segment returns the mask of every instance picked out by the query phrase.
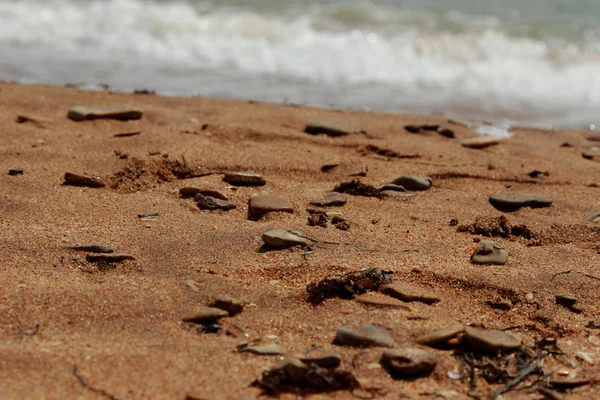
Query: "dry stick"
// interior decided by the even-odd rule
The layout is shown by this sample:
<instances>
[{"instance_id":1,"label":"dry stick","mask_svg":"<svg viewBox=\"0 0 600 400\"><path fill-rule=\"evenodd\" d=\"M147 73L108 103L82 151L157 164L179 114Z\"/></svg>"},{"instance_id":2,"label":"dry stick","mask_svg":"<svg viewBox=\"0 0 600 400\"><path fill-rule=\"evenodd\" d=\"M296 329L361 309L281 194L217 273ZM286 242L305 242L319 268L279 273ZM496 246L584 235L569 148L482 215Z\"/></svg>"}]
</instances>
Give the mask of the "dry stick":
<instances>
[{"instance_id":1,"label":"dry stick","mask_svg":"<svg viewBox=\"0 0 600 400\"><path fill-rule=\"evenodd\" d=\"M557 276L562 275L568 274L572 272L573 270L571 269L566 271L560 272L555 274L551 277L550 282L554 280Z\"/></svg>"},{"instance_id":2,"label":"dry stick","mask_svg":"<svg viewBox=\"0 0 600 400\"><path fill-rule=\"evenodd\" d=\"M540 365L537 363L529 364L527 367L523 368L515 378L511 380L504 386L494 393L493 398L496 398L501 395L511 390L525 379L531 374L535 372L540 369Z\"/></svg>"},{"instance_id":3,"label":"dry stick","mask_svg":"<svg viewBox=\"0 0 600 400\"><path fill-rule=\"evenodd\" d=\"M550 280L551 281L552 281L558 276L568 274L574 271L574 272L585 276L592 279L599 280L600 280L600 277L585 273L577 271L575 271L572 269L570 270L564 271L554 274Z\"/></svg>"},{"instance_id":4,"label":"dry stick","mask_svg":"<svg viewBox=\"0 0 600 400\"><path fill-rule=\"evenodd\" d=\"M78 371L78 368L76 364L74 364L73 369L73 374L77 379L83 387L91 391L107 398L111 400L119 400L114 396L101 389L98 389L91 386L87 383L85 381Z\"/></svg>"},{"instance_id":5,"label":"dry stick","mask_svg":"<svg viewBox=\"0 0 600 400\"><path fill-rule=\"evenodd\" d=\"M580 273L587 277L598 280L600 280L600 277L595 276L590 274L584 273Z\"/></svg>"}]
</instances>

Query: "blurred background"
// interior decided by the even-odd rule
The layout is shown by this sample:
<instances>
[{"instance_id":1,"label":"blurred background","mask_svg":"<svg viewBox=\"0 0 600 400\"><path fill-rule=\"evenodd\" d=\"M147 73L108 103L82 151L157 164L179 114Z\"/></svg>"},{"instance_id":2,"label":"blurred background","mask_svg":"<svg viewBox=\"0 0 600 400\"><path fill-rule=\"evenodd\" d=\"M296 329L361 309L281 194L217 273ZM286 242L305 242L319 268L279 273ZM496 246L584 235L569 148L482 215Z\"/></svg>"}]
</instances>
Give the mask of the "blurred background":
<instances>
[{"instance_id":1,"label":"blurred background","mask_svg":"<svg viewBox=\"0 0 600 400\"><path fill-rule=\"evenodd\" d=\"M163 94L194 95L398 112L434 113L547 126L587 128L599 124L600 100L600 1L587 0L246 0L0 0L0 79L32 83L85 83L90 89L103 82L116 90L151 89Z\"/></svg>"}]
</instances>

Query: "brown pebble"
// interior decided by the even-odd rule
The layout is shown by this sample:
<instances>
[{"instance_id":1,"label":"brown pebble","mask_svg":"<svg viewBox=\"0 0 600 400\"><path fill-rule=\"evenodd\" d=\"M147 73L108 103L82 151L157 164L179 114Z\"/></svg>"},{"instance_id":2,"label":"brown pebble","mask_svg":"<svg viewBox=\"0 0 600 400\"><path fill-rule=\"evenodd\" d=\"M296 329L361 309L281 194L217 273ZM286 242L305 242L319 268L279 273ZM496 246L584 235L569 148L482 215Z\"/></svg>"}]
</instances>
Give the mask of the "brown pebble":
<instances>
[{"instance_id":1,"label":"brown pebble","mask_svg":"<svg viewBox=\"0 0 600 400\"><path fill-rule=\"evenodd\" d=\"M249 208L249 215L254 218L259 218L271 212L282 212L293 213L294 209L292 203L281 197L273 195L255 195L250 198L248 202Z\"/></svg>"},{"instance_id":2,"label":"brown pebble","mask_svg":"<svg viewBox=\"0 0 600 400\"><path fill-rule=\"evenodd\" d=\"M203 307L196 311L183 317L182 320L185 322L202 323L213 322L221 318L226 317L229 315L227 311L218 308L208 307Z\"/></svg>"},{"instance_id":3,"label":"brown pebble","mask_svg":"<svg viewBox=\"0 0 600 400\"><path fill-rule=\"evenodd\" d=\"M503 139L491 136L483 136L467 139L462 141L461 145L464 147L476 149L483 149L491 146L498 145Z\"/></svg>"},{"instance_id":4,"label":"brown pebble","mask_svg":"<svg viewBox=\"0 0 600 400\"><path fill-rule=\"evenodd\" d=\"M416 342L423 345L434 347L445 344L450 340L456 337L464 332L465 328L463 324L458 323L436 331L431 332L425 335L421 336L416 339Z\"/></svg>"},{"instance_id":5,"label":"brown pebble","mask_svg":"<svg viewBox=\"0 0 600 400\"><path fill-rule=\"evenodd\" d=\"M223 200L229 200L229 197L222 193L214 189L199 187L201 188L191 187L184 187L179 190L180 195L183 197L194 197L199 194L216 198Z\"/></svg>"},{"instance_id":6,"label":"brown pebble","mask_svg":"<svg viewBox=\"0 0 600 400\"><path fill-rule=\"evenodd\" d=\"M335 206L342 206L347 203L347 199L342 195L338 192L327 192L324 198L319 200L313 201L310 204L314 206L322 207Z\"/></svg>"},{"instance_id":7,"label":"brown pebble","mask_svg":"<svg viewBox=\"0 0 600 400\"><path fill-rule=\"evenodd\" d=\"M137 120L141 119L143 112L135 107L123 105L125 106L104 107L86 106L79 106L71 108L68 113L68 118L72 120L77 121L96 119L101 119L130 120Z\"/></svg>"},{"instance_id":8,"label":"brown pebble","mask_svg":"<svg viewBox=\"0 0 600 400\"><path fill-rule=\"evenodd\" d=\"M422 376L431 374L435 368L438 362L438 358L436 355L420 349L414 348L401 348L403 349L385 350L380 361L382 366L395 378L411 378L417 376Z\"/></svg>"},{"instance_id":9,"label":"brown pebble","mask_svg":"<svg viewBox=\"0 0 600 400\"><path fill-rule=\"evenodd\" d=\"M197 202L200 209L207 210L221 210L226 211L231 209L236 208L236 204L230 201L208 196L198 193L195 198Z\"/></svg>"},{"instance_id":10,"label":"brown pebble","mask_svg":"<svg viewBox=\"0 0 600 400\"><path fill-rule=\"evenodd\" d=\"M67 185L78 186L82 186L94 188L100 188L105 186L105 183L98 177L90 177L67 172L64 176L64 184Z\"/></svg>"},{"instance_id":11,"label":"brown pebble","mask_svg":"<svg viewBox=\"0 0 600 400\"><path fill-rule=\"evenodd\" d=\"M224 296L217 298L210 303L208 307L217 308L228 312L229 316L234 316L242 312L246 304L247 303L230 297Z\"/></svg>"},{"instance_id":12,"label":"brown pebble","mask_svg":"<svg viewBox=\"0 0 600 400\"><path fill-rule=\"evenodd\" d=\"M263 176L259 174L241 173L230 173L225 173L223 180L233 185L240 186L263 186L267 183Z\"/></svg>"},{"instance_id":13,"label":"brown pebble","mask_svg":"<svg viewBox=\"0 0 600 400\"><path fill-rule=\"evenodd\" d=\"M324 134L331 137L335 137L346 136L351 132L343 128L329 124L325 124L317 122L311 122L306 125L304 132L313 135Z\"/></svg>"},{"instance_id":14,"label":"brown pebble","mask_svg":"<svg viewBox=\"0 0 600 400\"><path fill-rule=\"evenodd\" d=\"M411 309L403 302L396 299L376 293L368 292L364 294L356 297L356 301L362 304L370 306L383 307L399 308L407 310Z\"/></svg>"}]
</instances>

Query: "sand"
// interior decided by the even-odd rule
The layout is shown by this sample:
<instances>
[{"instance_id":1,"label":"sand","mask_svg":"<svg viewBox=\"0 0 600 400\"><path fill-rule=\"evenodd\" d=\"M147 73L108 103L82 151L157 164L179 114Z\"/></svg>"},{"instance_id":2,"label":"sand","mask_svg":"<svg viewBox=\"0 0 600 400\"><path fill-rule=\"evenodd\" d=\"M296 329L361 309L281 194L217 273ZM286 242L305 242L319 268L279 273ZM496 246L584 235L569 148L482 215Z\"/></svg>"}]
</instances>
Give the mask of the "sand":
<instances>
[{"instance_id":1,"label":"sand","mask_svg":"<svg viewBox=\"0 0 600 400\"><path fill-rule=\"evenodd\" d=\"M393 380L382 368L375 368L383 348L358 349L331 345L337 329L344 323L375 323L391 330L397 342L414 345L414 337L457 322L481 324L490 329L509 329L528 345L544 337L557 338L566 366L553 365L554 370L565 369L578 379L600 377L600 331L584 327L598 318L599 262L600 225L585 220L590 213L600 210L600 163L580 156L590 145L583 131L515 129L513 138L484 149L464 148L459 141L476 136L470 128L436 117L318 109L261 103L85 91L74 88L0 83L1 218L0 261L0 399L66 399L182 399L191 392L204 399L255 399L261 391L249 385L278 358L236 352L245 331L251 338L282 345L292 354L302 354L315 345L315 353L340 353L343 369L353 372L364 387L378 388L381 398L430 398L422 393L441 393L453 399L469 398L469 379L450 379L448 372L461 370L461 361L449 351L432 350L441 360L431 376L406 382ZM394 279L437 293L442 300L436 304L410 303L413 310L368 307L352 300L332 299L317 307L306 303L306 286L323 278L368 267L394 271ZM363 170L363 183L380 186L402 175L432 176L434 186L426 191L400 193L385 199L347 195L348 204L337 208L351 223L348 231L307 225L307 205ZM477 218L506 215L512 225L527 225L537 239L495 237L511 252L506 266L471 265L470 255L482 235L457 231L455 224L472 224ZM200 333L180 320L183 316L225 294L249 302L242 313L222 323L237 335ZM298 229L321 241L353 243L349 245L313 244L311 253L299 248L259 253L262 231L279 228ZM145 113L140 121L98 120L75 122L66 118L70 106L108 106L125 104L140 108ZM231 211L200 211L181 199L177 189L187 186L209 187L223 192L239 205ZM502 213L489 205L488 196L494 193L519 193L552 197L552 207ZM247 201L252 194L274 194L290 200L295 213L270 214L257 222L247 219ZM86 261L85 254L61 247L93 243L107 245L136 258L104 269ZM267 181L266 186L231 189L222 179L225 171L261 173ZM62 185L65 171L99 177L110 184L102 189ZM342 126L356 133L340 137L306 134L303 127L314 121ZM165 170L182 160L208 176L177 180ZM427 123L454 130L454 140L431 131L415 134L406 132L403 125ZM554 302L556 294L575 296L583 312L577 314ZM597 385L593 383L571 391L568 398L593 398ZM478 381L472 392L487 396L501 386ZM540 399L535 390L505 393L504 398ZM512 300L512 310L494 310L485 301ZM312 398L353 398L347 390ZM586 352L596 363L591 365L574 357L575 352ZM155 210L159 216L139 218L138 213ZM549 171L533 179L527 174L534 170ZM320 172L325 164L340 164L329 172ZM23 169L23 175L8 175L11 168ZM139 135L114 137L114 134L139 131ZM19 114L34 120L18 124Z\"/></svg>"}]
</instances>

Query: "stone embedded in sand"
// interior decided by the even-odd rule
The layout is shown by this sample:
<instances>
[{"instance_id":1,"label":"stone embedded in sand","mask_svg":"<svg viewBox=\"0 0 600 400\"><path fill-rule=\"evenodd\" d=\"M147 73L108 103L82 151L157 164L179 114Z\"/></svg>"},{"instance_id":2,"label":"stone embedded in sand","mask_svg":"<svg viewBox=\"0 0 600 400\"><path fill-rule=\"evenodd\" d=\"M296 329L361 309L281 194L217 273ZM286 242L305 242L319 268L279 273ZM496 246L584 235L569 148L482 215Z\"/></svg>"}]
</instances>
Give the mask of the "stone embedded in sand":
<instances>
[{"instance_id":1,"label":"stone embedded in sand","mask_svg":"<svg viewBox=\"0 0 600 400\"><path fill-rule=\"evenodd\" d=\"M195 198L197 202L200 209L207 210L221 210L226 211L231 209L236 208L236 204L230 201L208 196L198 193Z\"/></svg>"},{"instance_id":2,"label":"stone embedded in sand","mask_svg":"<svg viewBox=\"0 0 600 400\"><path fill-rule=\"evenodd\" d=\"M494 241L484 240L477 246L473 253L471 257L471 262L477 264L500 265L504 265L508 260L509 253L505 246Z\"/></svg>"},{"instance_id":3,"label":"stone embedded in sand","mask_svg":"<svg viewBox=\"0 0 600 400\"><path fill-rule=\"evenodd\" d=\"M399 300L371 292L366 293L356 297L356 301L362 304L371 306L400 308L408 310L410 309L407 305L400 301Z\"/></svg>"},{"instance_id":4,"label":"stone embedded in sand","mask_svg":"<svg viewBox=\"0 0 600 400\"><path fill-rule=\"evenodd\" d=\"M492 308L498 310L507 311L511 309L512 307L512 302L509 300L500 300L496 301L488 300L487 299L486 304Z\"/></svg>"},{"instance_id":5,"label":"stone embedded in sand","mask_svg":"<svg viewBox=\"0 0 600 400\"><path fill-rule=\"evenodd\" d=\"M105 183L98 177L90 177L73 173L67 172L64 176L64 184L67 185L78 186L82 186L94 188L100 188L105 186Z\"/></svg>"},{"instance_id":6,"label":"stone embedded in sand","mask_svg":"<svg viewBox=\"0 0 600 400\"><path fill-rule=\"evenodd\" d=\"M590 135L585 138L589 141L597 142L600 142L600 135Z\"/></svg>"},{"instance_id":7,"label":"stone embedded in sand","mask_svg":"<svg viewBox=\"0 0 600 400\"><path fill-rule=\"evenodd\" d=\"M392 347L396 346L396 343L388 330L372 325L360 325L353 323L349 323L340 327L333 342L336 345L342 345L358 347L368 347L373 346Z\"/></svg>"},{"instance_id":8,"label":"stone embedded in sand","mask_svg":"<svg viewBox=\"0 0 600 400\"><path fill-rule=\"evenodd\" d=\"M223 200L229 200L229 197L222 193L214 189L207 188L186 187L180 188L179 192L182 197L195 197L198 193L203 195L212 197Z\"/></svg>"},{"instance_id":9,"label":"stone embedded in sand","mask_svg":"<svg viewBox=\"0 0 600 400\"><path fill-rule=\"evenodd\" d=\"M308 123L303 132L313 135L324 134L331 137L336 137L345 136L351 133L349 131L340 127L316 122Z\"/></svg>"},{"instance_id":10,"label":"stone embedded in sand","mask_svg":"<svg viewBox=\"0 0 600 400\"><path fill-rule=\"evenodd\" d=\"M266 184L266 181L263 176L259 174L241 173L226 173L223 179L224 181L236 186L262 186Z\"/></svg>"},{"instance_id":11,"label":"stone embedded in sand","mask_svg":"<svg viewBox=\"0 0 600 400\"><path fill-rule=\"evenodd\" d=\"M474 350L491 353L497 353L498 351L507 352L514 351L520 348L522 343L521 339L515 336L502 331L494 330L484 330L466 326L465 331L466 337Z\"/></svg>"},{"instance_id":12,"label":"stone embedded in sand","mask_svg":"<svg viewBox=\"0 0 600 400\"><path fill-rule=\"evenodd\" d=\"M385 350L380 361L381 365L395 378L409 378L417 376L422 376L431 374L435 368L438 362L438 358L436 355L420 349L414 348L401 348L403 349Z\"/></svg>"},{"instance_id":13,"label":"stone embedded in sand","mask_svg":"<svg viewBox=\"0 0 600 400\"><path fill-rule=\"evenodd\" d=\"M592 148L583 152L582 153L582 157L586 159L593 160L597 158L600 158L600 148L596 147L592 147Z\"/></svg>"},{"instance_id":14,"label":"stone embedded in sand","mask_svg":"<svg viewBox=\"0 0 600 400\"><path fill-rule=\"evenodd\" d=\"M600 212L594 212L590 214L589 214L587 218L588 221L596 223L600 222Z\"/></svg>"},{"instance_id":15,"label":"stone embedded in sand","mask_svg":"<svg viewBox=\"0 0 600 400\"><path fill-rule=\"evenodd\" d=\"M310 244L310 241L304 237L303 238L303 233L299 232L301 234L299 235L284 229L277 229L273 230L267 231L262 234L262 239L265 244L266 245L273 248L286 248L296 246L306 246Z\"/></svg>"},{"instance_id":16,"label":"stone embedded in sand","mask_svg":"<svg viewBox=\"0 0 600 400\"><path fill-rule=\"evenodd\" d=\"M378 190L383 191L395 191L404 192L407 190L402 186L394 184L385 184Z\"/></svg>"},{"instance_id":17,"label":"stone embedded in sand","mask_svg":"<svg viewBox=\"0 0 600 400\"><path fill-rule=\"evenodd\" d=\"M114 247L97 244L90 244L86 245L63 246L64 250L65 249L95 253L114 253L116 249Z\"/></svg>"},{"instance_id":18,"label":"stone embedded in sand","mask_svg":"<svg viewBox=\"0 0 600 400\"><path fill-rule=\"evenodd\" d=\"M98 119L113 119L125 121L126 120L137 120L141 119L143 112L135 107L124 105L123 106L107 107L85 106L77 106L70 109L68 113L68 118L75 121Z\"/></svg>"},{"instance_id":19,"label":"stone embedded in sand","mask_svg":"<svg viewBox=\"0 0 600 400\"><path fill-rule=\"evenodd\" d=\"M441 301L438 295L414 285L400 282L396 283L386 284L381 289L382 293L405 302L420 302L428 304L432 304Z\"/></svg>"},{"instance_id":20,"label":"stone embedded in sand","mask_svg":"<svg viewBox=\"0 0 600 400\"><path fill-rule=\"evenodd\" d=\"M465 328L463 324L458 323L445 328L440 330L435 331L419 337L415 340L418 344L434 347L447 344L448 341L456 337L464 332Z\"/></svg>"},{"instance_id":21,"label":"stone embedded in sand","mask_svg":"<svg viewBox=\"0 0 600 400\"><path fill-rule=\"evenodd\" d=\"M439 129L438 132L440 135L451 139L455 138L455 132L452 130L448 128L443 128L445 129Z\"/></svg>"},{"instance_id":22,"label":"stone embedded in sand","mask_svg":"<svg viewBox=\"0 0 600 400\"><path fill-rule=\"evenodd\" d=\"M497 137L491 136L483 136L467 139L462 141L461 144L464 147L476 149L483 149L495 145L499 144L503 139Z\"/></svg>"},{"instance_id":23,"label":"stone embedded in sand","mask_svg":"<svg viewBox=\"0 0 600 400\"><path fill-rule=\"evenodd\" d=\"M135 257L130 255L124 254L101 254L87 254L85 259L89 262L99 262L112 263L121 262L127 260L135 260Z\"/></svg>"},{"instance_id":24,"label":"stone embedded in sand","mask_svg":"<svg viewBox=\"0 0 600 400\"><path fill-rule=\"evenodd\" d=\"M555 296L555 301L557 305L560 305L567 308L571 310L575 309L576 310L574 307L578 300L574 297L569 295L560 294Z\"/></svg>"},{"instance_id":25,"label":"stone embedded in sand","mask_svg":"<svg viewBox=\"0 0 600 400\"><path fill-rule=\"evenodd\" d=\"M201 323L206 323L213 322L221 318L229 316L228 312L224 310L218 308L208 307L204 307L190 314L183 317L182 320L186 322Z\"/></svg>"},{"instance_id":26,"label":"stone embedded in sand","mask_svg":"<svg viewBox=\"0 0 600 400\"><path fill-rule=\"evenodd\" d=\"M342 206L347 203L347 199L338 192L327 192L324 198L320 200L313 201L309 204L320 207L335 206Z\"/></svg>"},{"instance_id":27,"label":"stone embedded in sand","mask_svg":"<svg viewBox=\"0 0 600 400\"><path fill-rule=\"evenodd\" d=\"M501 211L515 211L523 207L539 208L548 207L552 204L553 200L549 197L532 195L514 194L494 194L489 196L489 201L492 206Z\"/></svg>"},{"instance_id":28,"label":"stone embedded in sand","mask_svg":"<svg viewBox=\"0 0 600 400\"><path fill-rule=\"evenodd\" d=\"M340 367L342 360L341 356L334 354L325 354L327 355L315 356L309 356L299 357L299 360L308 365L314 364L322 368L334 369Z\"/></svg>"},{"instance_id":29,"label":"stone embedded in sand","mask_svg":"<svg viewBox=\"0 0 600 400\"><path fill-rule=\"evenodd\" d=\"M222 296L213 300L209 305L209 307L220 309L228 312L230 317L234 316L242 312L246 304L246 302L226 296Z\"/></svg>"},{"instance_id":30,"label":"stone embedded in sand","mask_svg":"<svg viewBox=\"0 0 600 400\"><path fill-rule=\"evenodd\" d=\"M281 197L273 195L254 195L248 200L249 209L249 213L251 217L259 218L271 212L282 212L293 213L294 209L292 203Z\"/></svg>"},{"instance_id":31,"label":"stone embedded in sand","mask_svg":"<svg viewBox=\"0 0 600 400\"><path fill-rule=\"evenodd\" d=\"M286 349L278 344L272 343L273 344L264 345L248 346L241 349L240 352L247 352L259 355L283 355L287 353Z\"/></svg>"},{"instance_id":32,"label":"stone embedded in sand","mask_svg":"<svg viewBox=\"0 0 600 400\"><path fill-rule=\"evenodd\" d=\"M432 178L424 176L401 176L393 181L392 183L403 187L407 190L414 191L420 191L427 190L431 187L432 183Z\"/></svg>"}]
</instances>

